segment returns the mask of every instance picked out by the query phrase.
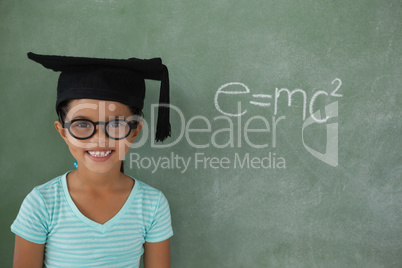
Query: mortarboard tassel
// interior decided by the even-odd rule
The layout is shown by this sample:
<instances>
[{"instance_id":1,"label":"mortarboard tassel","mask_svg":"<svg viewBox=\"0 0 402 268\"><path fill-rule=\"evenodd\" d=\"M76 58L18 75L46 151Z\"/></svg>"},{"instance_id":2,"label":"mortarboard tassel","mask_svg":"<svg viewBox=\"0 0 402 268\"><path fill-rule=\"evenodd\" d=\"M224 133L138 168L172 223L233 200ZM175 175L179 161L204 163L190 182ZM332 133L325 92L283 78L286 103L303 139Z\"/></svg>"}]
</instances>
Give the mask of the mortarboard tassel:
<instances>
[{"instance_id":1,"label":"mortarboard tassel","mask_svg":"<svg viewBox=\"0 0 402 268\"><path fill-rule=\"evenodd\" d=\"M162 64L162 75L160 92L158 113L157 126L155 141L164 141L166 138L171 136L170 113L170 109L169 105L170 101L169 96L169 79L168 70L166 66Z\"/></svg>"}]
</instances>

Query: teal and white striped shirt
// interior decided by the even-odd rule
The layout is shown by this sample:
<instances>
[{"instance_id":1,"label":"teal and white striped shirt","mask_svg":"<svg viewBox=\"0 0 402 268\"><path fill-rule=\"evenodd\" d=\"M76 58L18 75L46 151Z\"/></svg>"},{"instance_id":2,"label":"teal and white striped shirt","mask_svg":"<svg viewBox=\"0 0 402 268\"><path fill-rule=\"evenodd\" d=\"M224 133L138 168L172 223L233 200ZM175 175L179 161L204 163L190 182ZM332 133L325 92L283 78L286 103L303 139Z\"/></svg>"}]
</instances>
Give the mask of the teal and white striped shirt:
<instances>
[{"instance_id":1,"label":"teal and white striped shirt","mask_svg":"<svg viewBox=\"0 0 402 268\"><path fill-rule=\"evenodd\" d=\"M31 242L45 244L45 256L44 263L45 267L138 267L140 258L143 253L143 243L148 242L158 242L166 240L173 235L169 205L164 195L159 191L136 179L132 191L123 207L114 217L104 224L100 224L91 220L83 215L74 204L68 191L66 179L67 173L39 186L34 188L23 202L18 215L11 227L12 232Z\"/></svg>"}]
</instances>

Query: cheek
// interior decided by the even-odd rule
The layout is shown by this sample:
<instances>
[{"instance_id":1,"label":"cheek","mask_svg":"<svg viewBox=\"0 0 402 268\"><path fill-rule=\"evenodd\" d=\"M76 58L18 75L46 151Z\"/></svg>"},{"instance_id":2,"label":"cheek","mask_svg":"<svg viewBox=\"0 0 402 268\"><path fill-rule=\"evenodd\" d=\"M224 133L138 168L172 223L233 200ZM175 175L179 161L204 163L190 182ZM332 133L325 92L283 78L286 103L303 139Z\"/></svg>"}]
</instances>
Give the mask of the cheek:
<instances>
[{"instance_id":1,"label":"cheek","mask_svg":"<svg viewBox=\"0 0 402 268\"><path fill-rule=\"evenodd\" d=\"M86 146L87 145L77 140L72 140L74 141L70 141L67 143L69 148L71 149L69 150L80 151L85 150Z\"/></svg>"},{"instance_id":2,"label":"cheek","mask_svg":"<svg viewBox=\"0 0 402 268\"><path fill-rule=\"evenodd\" d=\"M70 143L68 145L69 150L72 155L76 157L80 153L83 151L82 149Z\"/></svg>"},{"instance_id":3,"label":"cheek","mask_svg":"<svg viewBox=\"0 0 402 268\"><path fill-rule=\"evenodd\" d=\"M118 155L119 160L124 160L124 159L130 148L131 144L128 140L123 140L118 142L116 149L118 149L115 151L119 154Z\"/></svg>"}]
</instances>

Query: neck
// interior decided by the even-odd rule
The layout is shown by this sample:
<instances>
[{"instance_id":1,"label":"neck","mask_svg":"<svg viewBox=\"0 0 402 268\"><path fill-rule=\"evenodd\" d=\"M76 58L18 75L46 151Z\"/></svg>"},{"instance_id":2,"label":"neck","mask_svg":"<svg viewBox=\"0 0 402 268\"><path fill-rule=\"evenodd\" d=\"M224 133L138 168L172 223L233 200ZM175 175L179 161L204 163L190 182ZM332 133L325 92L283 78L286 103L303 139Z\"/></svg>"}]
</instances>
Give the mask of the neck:
<instances>
[{"instance_id":1,"label":"neck","mask_svg":"<svg viewBox=\"0 0 402 268\"><path fill-rule=\"evenodd\" d=\"M82 167L70 173L71 175L69 179L69 182L78 188L82 190L101 191L105 191L118 188L121 184L126 175L120 172L120 166L118 166L105 173L97 173Z\"/></svg>"}]
</instances>

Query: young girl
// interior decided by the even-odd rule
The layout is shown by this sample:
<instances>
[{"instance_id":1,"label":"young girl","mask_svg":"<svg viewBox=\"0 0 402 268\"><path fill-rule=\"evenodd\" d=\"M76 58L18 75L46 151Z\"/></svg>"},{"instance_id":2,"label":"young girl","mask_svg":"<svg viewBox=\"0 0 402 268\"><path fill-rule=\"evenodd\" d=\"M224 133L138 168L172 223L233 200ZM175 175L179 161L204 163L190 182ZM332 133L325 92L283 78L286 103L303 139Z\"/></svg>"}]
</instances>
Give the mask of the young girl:
<instances>
[{"instance_id":1,"label":"young girl","mask_svg":"<svg viewBox=\"0 0 402 268\"><path fill-rule=\"evenodd\" d=\"M173 235L168 202L161 192L139 181L124 174L122 160L142 128L143 122L138 120L142 108L145 95L145 79L161 80L160 102L166 105L159 106L156 139L162 141L170 135L169 112L167 106L169 102L169 86L167 68L162 64L160 59L142 60L136 59L120 60L51 56L28 53L28 57L48 68L61 72L58 83L56 108L59 119L54 125L76 160L76 170L64 174L34 189L25 199L11 229L16 234L14 260L14 267L137 267L144 252L144 268L170 267L170 251L169 238Z\"/></svg>"}]
</instances>

